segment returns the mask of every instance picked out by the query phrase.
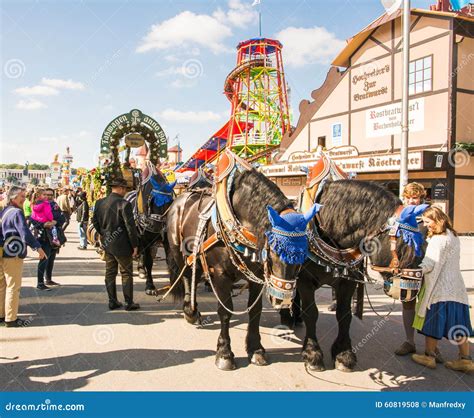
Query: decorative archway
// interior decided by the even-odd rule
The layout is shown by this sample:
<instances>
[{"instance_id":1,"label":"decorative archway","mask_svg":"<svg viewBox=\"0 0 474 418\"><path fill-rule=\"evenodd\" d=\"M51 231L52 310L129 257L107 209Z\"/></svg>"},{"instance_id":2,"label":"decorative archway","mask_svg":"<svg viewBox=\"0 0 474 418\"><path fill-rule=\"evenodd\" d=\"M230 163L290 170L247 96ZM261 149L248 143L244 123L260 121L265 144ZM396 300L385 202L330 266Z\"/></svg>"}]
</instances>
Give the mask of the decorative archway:
<instances>
[{"instance_id":1,"label":"decorative archway","mask_svg":"<svg viewBox=\"0 0 474 418\"><path fill-rule=\"evenodd\" d=\"M102 135L100 147L100 154L110 156L110 164L108 168L112 173L109 174L115 175L121 172L119 152L126 148L129 156L131 148L140 147L145 141L148 143L150 151L149 159L154 165L158 164L160 158L166 158L168 149L167 138L164 131L158 122L150 116L145 114L138 109L133 109L129 112L118 116L107 125ZM125 146L120 148L120 141L125 137Z\"/></svg>"},{"instance_id":2,"label":"decorative archway","mask_svg":"<svg viewBox=\"0 0 474 418\"><path fill-rule=\"evenodd\" d=\"M134 109L127 113L123 114L117 117L108 124L102 135L100 149L102 154L118 152L118 146L121 139L128 134L140 134L150 145L150 159L155 159L151 161L157 163L159 158L167 158L167 139L164 131L156 120L149 116L143 113L138 109Z\"/></svg>"}]
</instances>

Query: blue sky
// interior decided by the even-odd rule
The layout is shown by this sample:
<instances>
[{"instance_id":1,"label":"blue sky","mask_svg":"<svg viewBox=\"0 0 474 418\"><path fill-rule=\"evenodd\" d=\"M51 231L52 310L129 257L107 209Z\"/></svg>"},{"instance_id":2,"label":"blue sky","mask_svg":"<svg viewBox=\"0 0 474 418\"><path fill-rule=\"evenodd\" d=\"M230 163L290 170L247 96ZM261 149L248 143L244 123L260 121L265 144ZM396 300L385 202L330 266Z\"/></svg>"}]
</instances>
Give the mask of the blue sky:
<instances>
[{"instance_id":1,"label":"blue sky","mask_svg":"<svg viewBox=\"0 0 474 418\"><path fill-rule=\"evenodd\" d=\"M156 118L172 141L178 135L186 158L229 118L230 104L222 93L225 78L235 65L235 46L241 41L258 35L257 8L252 6L252 0L208 1L151 1L113 0L87 1L1 0L1 163L29 161L48 164L56 153L62 154L69 145L75 158L74 166L92 167L96 163L102 131L115 116L136 108ZM279 39L283 44L285 72L291 91L291 104L296 124L300 99L309 99L311 91L322 83L332 60L347 39L385 11L379 0L324 1L316 0L261 0L263 36ZM412 1L412 7L428 7L434 0Z\"/></svg>"}]
</instances>

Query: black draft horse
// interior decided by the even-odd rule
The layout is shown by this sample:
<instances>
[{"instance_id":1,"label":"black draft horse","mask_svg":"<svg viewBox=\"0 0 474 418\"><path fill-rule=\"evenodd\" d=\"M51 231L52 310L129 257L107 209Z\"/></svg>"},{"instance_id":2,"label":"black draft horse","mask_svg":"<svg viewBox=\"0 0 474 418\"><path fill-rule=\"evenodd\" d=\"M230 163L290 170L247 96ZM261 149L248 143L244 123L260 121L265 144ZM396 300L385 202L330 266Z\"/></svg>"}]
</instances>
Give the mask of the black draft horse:
<instances>
[{"instance_id":1,"label":"black draft horse","mask_svg":"<svg viewBox=\"0 0 474 418\"><path fill-rule=\"evenodd\" d=\"M266 232L272 229L267 206L271 206L278 214L293 206L276 185L256 170L241 171L236 171L230 193L230 202L237 219L257 236L259 253L266 248ZM246 276L236 268L231 259L230 249L220 241L205 253L205 259L208 266L211 281L219 300L218 309L221 325L221 331L217 342L216 365L220 370L232 370L236 368L229 331L233 308L232 293L233 284L242 279L248 280ZM199 216L213 198L211 193L204 191L197 192L189 191L176 198L167 215L167 238L169 242L167 260L172 285L177 280L185 264L185 258L189 253L189 243L194 241L199 222ZM265 350L261 343L259 325L262 309L262 297L263 285L248 279L249 287L248 312L249 320L246 341L246 349L250 362L257 365L267 365ZM188 268L173 293L178 300L184 299L183 310L187 321L193 323L199 319L199 313L191 308L191 298L195 297L196 287L192 288L191 279L191 268ZM268 270L275 277L294 282L300 265L284 263L270 247L265 261ZM245 260L246 266L258 277L264 277L264 263ZM206 239L216 231L210 221L204 235ZM203 270L199 262L196 277L201 277ZM304 231L310 216L305 215Z\"/></svg>"},{"instance_id":2,"label":"black draft horse","mask_svg":"<svg viewBox=\"0 0 474 418\"><path fill-rule=\"evenodd\" d=\"M137 190L131 192L127 194L126 199L132 204L139 238L139 251L140 255L139 266L139 270L143 269L145 274L146 281L145 292L148 295L156 295L156 288L153 281L152 272L154 255L156 254L156 246L161 243L167 253L167 240L165 239L166 229L166 214L174 199L173 184L169 183L163 174L150 163L148 163L142 172Z\"/></svg>"},{"instance_id":3,"label":"black draft horse","mask_svg":"<svg viewBox=\"0 0 474 418\"><path fill-rule=\"evenodd\" d=\"M326 183L318 200L322 207L319 213L318 233L330 246L335 244L342 249L358 247L370 258L373 265L388 266L392 258L390 247L388 232L380 233L402 203L393 193L375 183L353 180L342 180ZM308 259L301 270L297 283L298 292L301 298L301 310L306 329L306 334L303 345L303 360L308 368L315 371L325 371L322 351L318 343L316 333L316 324L318 317L318 310L314 296L314 291L326 283L336 290L337 303L336 316L338 323L338 335L331 348L331 353L336 369L344 371L354 371L357 360L352 348L350 336L351 314L351 302L357 283L354 279L360 280L364 277L356 272L351 272L349 278L334 277L332 273L327 273L324 267ZM400 268L413 268L416 260L413 248L403 242L402 238L397 239L397 253L400 260Z\"/></svg>"}]
</instances>

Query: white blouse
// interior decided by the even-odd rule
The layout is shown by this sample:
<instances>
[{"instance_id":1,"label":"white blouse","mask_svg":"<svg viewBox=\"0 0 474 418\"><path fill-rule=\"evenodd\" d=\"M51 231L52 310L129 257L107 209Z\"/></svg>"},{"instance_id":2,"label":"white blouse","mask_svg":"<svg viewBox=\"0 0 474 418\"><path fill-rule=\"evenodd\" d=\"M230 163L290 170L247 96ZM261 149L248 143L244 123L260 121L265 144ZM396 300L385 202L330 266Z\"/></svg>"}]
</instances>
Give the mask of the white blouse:
<instances>
[{"instance_id":1,"label":"white blouse","mask_svg":"<svg viewBox=\"0 0 474 418\"><path fill-rule=\"evenodd\" d=\"M468 296L462 275L460 269L460 239L449 230L445 234L433 235L429 240L425 256L420 266L423 270L425 287L425 293L423 298L420 303L417 314L421 317L425 317L427 309L432 305L439 302L447 302L451 301L469 305Z\"/></svg>"}]
</instances>

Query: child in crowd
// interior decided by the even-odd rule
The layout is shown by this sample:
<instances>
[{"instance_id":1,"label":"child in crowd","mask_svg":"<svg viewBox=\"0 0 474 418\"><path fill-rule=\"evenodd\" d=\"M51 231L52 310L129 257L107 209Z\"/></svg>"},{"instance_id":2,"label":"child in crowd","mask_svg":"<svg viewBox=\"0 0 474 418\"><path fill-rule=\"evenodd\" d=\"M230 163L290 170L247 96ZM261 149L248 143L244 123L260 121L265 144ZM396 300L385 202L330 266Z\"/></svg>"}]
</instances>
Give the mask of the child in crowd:
<instances>
[{"instance_id":1,"label":"child in crowd","mask_svg":"<svg viewBox=\"0 0 474 418\"><path fill-rule=\"evenodd\" d=\"M470 356L468 338L474 336L470 320L468 296L460 268L460 241L448 216L439 207L430 207L423 213L422 218L424 224L428 229L429 241L425 256L420 266L423 270L424 276L424 281L416 308L416 314L413 327L425 336L425 354L412 354L412 359L417 363L434 369L437 362L443 362L437 349L438 341L444 337L455 342L459 349L459 360L445 362L446 367L453 370L465 372L474 372L474 365Z\"/></svg>"},{"instance_id":2,"label":"child in crowd","mask_svg":"<svg viewBox=\"0 0 474 418\"><path fill-rule=\"evenodd\" d=\"M402 313L403 323L406 339L395 351L395 355L404 356L409 354L416 353L415 338L415 331L413 327L413 322L415 317L415 313L416 299L408 302L402 302ZM412 205L416 206L425 203L426 191L422 184L415 182L411 182L406 185L403 190L403 202L405 206ZM417 219L419 224L422 222L421 219Z\"/></svg>"},{"instance_id":3,"label":"child in crowd","mask_svg":"<svg viewBox=\"0 0 474 418\"><path fill-rule=\"evenodd\" d=\"M50 203L44 195L44 189L38 189L35 193L33 197L33 205L31 219L38 222L43 224L49 222L55 223ZM53 246L58 247L61 245L58 236L58 232L56 226L52 226L49 230L52 236L51 242ZM45 230L48 231L48 229Z\"/></svg>"}]
</instances>

